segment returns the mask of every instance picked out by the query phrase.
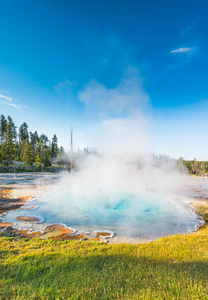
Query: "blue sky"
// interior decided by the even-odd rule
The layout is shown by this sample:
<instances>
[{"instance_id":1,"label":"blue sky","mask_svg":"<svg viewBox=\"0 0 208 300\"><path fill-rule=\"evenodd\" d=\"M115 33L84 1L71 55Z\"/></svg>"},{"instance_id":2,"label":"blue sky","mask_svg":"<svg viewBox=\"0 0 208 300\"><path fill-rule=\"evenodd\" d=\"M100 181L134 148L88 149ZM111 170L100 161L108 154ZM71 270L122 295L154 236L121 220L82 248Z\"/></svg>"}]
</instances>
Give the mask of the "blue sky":
<instances>
[{"instance_id":1,"label":"blue sky","mask_svg":"<svg viewBox=\"0 0 208 300\"><path fill-rule=\"evenodd\" d=\"M30 130L47 134L50 139L55 132L58 137L59 145L69 148L71 127L75 127L74 136L76 148L104 145L109 150L111 146L119 148L125 143L120 141L126 140L125 150L132 148L138 150L166 154L176 158L182 156L186 159L208 160L208 117L208 74L208 23L207 19L208 1L198 1L174 0L167 1L131 0L127 1L61 0L24 1L20 0L0 0L0 114L10 115L17 126L27 121Z\"/></svg>"}]
</instances>

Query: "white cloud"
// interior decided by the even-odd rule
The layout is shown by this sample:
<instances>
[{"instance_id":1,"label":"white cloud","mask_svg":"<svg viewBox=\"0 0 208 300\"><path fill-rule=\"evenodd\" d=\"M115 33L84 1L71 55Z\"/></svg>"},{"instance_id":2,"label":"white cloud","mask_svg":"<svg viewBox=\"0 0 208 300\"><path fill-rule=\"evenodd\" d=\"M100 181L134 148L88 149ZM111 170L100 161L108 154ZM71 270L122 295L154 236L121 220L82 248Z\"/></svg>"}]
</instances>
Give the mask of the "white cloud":
<instances>
[{"instance_id":1,"label":"white cloud","mask_svg":"<svg viewBox=\"0 0 208 300\"><path fill-rule=\"evenodd\" d=\"M21 105L17 105L16 102L18 102L18 101L8 96L8 93L9 92L5 91L1 94L0 95L0 104L11 106L19 110L23 107ZM25 106L25 108L29 108L27 107ZM7 95L5 95L6 93Z\"/></svg>"},{"instance_id":2,"label":"white cloud","mask_svg":"<svg viewBox=\"0 0 208 300\"><path fill-rule=\"evenodd\" d=\"M12 98L9 97L4 95L0 95L0 98L2 98L10 102L12 102Z\"/></svg>"},{"instance_id":3,"label":"white cloud","mask_svg":"<svg viewBox=\"0 0 208 300\"><path fill-rule=\"evenodd\" d=\"M193 47L192 48L190 47L182 47L171 51L172 54L176 54L187 53L191 53L197 48Z\"/></svg>"}]
</instances>

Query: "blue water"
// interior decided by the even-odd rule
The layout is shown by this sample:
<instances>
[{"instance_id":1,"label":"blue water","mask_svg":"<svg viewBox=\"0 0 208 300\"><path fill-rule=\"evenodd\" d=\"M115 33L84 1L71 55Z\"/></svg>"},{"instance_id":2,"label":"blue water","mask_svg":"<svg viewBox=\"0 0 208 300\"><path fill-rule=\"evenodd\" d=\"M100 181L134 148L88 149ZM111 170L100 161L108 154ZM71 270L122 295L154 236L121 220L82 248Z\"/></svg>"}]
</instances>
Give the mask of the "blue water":
<instances>
[{"instance_id":1,"label":"blue water","mask_svg":"<svg viewBox=\"0 0 208 300\"><path fill-rule=\"evenodd\" d=\"M24 228L26 226L37 229L52 223L61 223L76 229L85 231L102 230L110 230L119 235L143 239L154 239L158 237L178 233L183 233L194 230L200 223L195 214L188 209L180 208L163 196L151 193L145 196L125 195L117 195L113 202L106 196L90 203L89 199L80 199L80 201L70 201L66 196L66 199L59 199L56 201L41 201L37 200L34 204L38 205L37 209L33 211L22 210L21 212L14 211L9 213L7 217L7 221L15 221L16 217L20 215L31 215L42 216L45 221L43 224L24 224Z\"/></svg>"},{"instance_id":2,"label":"blue water","mask_svg":"<svg viewBox=\"0 0 208 300\"><path fill-rule=\"evenodd\" d=\"M49 224L56 223L61 223L81 231L106 230L112 230L116 235L125 236L142 239L155 239L161 236L165 236L180 233L184 233L195 230L201 223L197 216L183 200L174 197L146 191L142 193L133 194L127 193L100 193L93 197L85 196L85 193L76 197L68 191L60 195L50 194L45 194L40 197L38 195L36 200L33 204L38 206L35 210L29 211L25 210L9 212L5 218L5 221L14 222L20 227L36 229L41 229ZM16 217L21 216L40 216L44 218L44 224L34 224L16 221Z\"/></svg>"}]
</instances>

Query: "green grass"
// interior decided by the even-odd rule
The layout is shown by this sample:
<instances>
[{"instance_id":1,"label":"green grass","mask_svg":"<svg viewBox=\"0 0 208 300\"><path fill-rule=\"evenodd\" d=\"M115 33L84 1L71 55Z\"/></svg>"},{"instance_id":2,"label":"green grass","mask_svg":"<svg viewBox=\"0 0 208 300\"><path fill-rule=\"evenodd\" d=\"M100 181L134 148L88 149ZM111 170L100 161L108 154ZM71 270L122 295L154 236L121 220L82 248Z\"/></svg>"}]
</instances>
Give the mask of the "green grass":
<instances>
[{"instance_id":1,"label":"green grass","mask_svg":"<svg viewBox=\"0 0 208 300\"><path fill-rule=\"evenodd\" d=\"M208 205L202 205L198 204L196 207L198 212L203 218L205 221L205 227L208 223Z\"/></svg>"},{"instance_id":2,"label":"green grass","mask_svg":"<svg viewBox=\"0 0 208 300\"><path fill-rule=\"evenodd\" d=\"M199 232L188 235L177 235L160 239L155 242L134 245L122 244L106 245L105 243L43 240L38 239L30 240L4 237L0 239L0 257L1 261L0 270L0 299L181 299L208 299L208 228L203 228Z\"/></svg>"}]
</instances>

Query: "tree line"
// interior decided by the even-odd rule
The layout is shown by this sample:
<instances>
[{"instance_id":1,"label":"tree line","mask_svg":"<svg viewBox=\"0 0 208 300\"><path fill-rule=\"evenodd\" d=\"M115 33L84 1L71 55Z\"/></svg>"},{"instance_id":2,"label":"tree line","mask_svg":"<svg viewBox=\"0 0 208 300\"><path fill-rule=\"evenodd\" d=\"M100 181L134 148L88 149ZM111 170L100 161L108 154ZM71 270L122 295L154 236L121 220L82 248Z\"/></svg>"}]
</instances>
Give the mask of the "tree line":
<instances>
[{"instance_id":1,"label":"tree line","mask_svg":"<svg viewBox=\"0 0 208 300\"><path fill-rule=\"evenodd\" d=\"M181 157L178 159L178 163L179 169L183 171L186 170L191 174L196 175L204 175L208 173L208 161L197 161L197 160L195 157L194 160L184 160L183 157Z\"/></svg>"},{"instance_id":2,"label":"tree line","mask_svg":"<svg viewBox=\"0 0 208 300\"><path fill-rule=\"evenodd\" d=\"M0 118L0 162L5 164L8 171L8 166L13 163L18 161L24 163L28 167L35 163L37 167L37 170L40 170L42 165L45 167L51 166L52 161L56 160L64 154L64 150L62 146L59 149L58 144L58 139L55 133L50 141L48 137L44 134L39 135L37 131L33 132L29 131L27 123L25 122L22 123L18 130L11 117L9 115L7 118L2 114Z\"/></svg>"},{"instance_id":3,"label":"tree line","mask_svg":"<svg viewBox=\"0 0 208 300\"><path fill-rule=\"evenodd\" d=\"M27 123L23 122L19 128L14 123L11 117L9 115L6 119L3 113L0 118L0 163L4 165L8 172L9 165L19 162L24 163L28 167L35 164L38 171L40 171L42 166L47 168L51 166L52 162L58 162L58 164L64 164L72 168L72 163L65 153L64 148L58 146L58 139L55 133L50 142L49 138L44 134L39 135L37 131L33 132L29 131ZM204 175L208 173L208 162L197 161L196 158L192 161L186 161L181 157L177 160L171 159L169 156L163 155L154 156L154 164L159 167L163 166L171 168L175 168L176 167L183 172L187 171L191 174ZM90 148L84 148L84 154L97 154L97 150Z\"/></svg>"}]
</instances>

